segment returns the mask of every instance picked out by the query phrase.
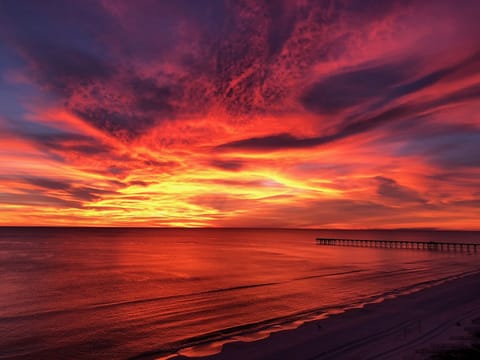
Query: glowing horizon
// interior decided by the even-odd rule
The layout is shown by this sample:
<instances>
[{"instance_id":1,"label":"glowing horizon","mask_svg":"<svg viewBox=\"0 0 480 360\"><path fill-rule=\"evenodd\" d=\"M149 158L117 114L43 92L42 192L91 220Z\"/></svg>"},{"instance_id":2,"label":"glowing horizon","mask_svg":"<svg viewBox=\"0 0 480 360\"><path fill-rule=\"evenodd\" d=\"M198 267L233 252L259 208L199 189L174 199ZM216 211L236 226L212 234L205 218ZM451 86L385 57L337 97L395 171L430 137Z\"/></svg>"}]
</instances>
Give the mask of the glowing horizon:
<instances>
[{"instance_id":1,"label":"glowing horizon","mask_svg":"<svg viewBox=\"0 0 480 360\"><path fill-rule=\"evenodd\" d=\"M135 2L102 0L83 3L59 1L22 3L7 0L0 5L0 225L321 228L366 229L422 228L480 230L480 23L475 19L480 10L479 1L387 1L383 2L357 1L215 1Z\"/></svg>"}]
</instances>

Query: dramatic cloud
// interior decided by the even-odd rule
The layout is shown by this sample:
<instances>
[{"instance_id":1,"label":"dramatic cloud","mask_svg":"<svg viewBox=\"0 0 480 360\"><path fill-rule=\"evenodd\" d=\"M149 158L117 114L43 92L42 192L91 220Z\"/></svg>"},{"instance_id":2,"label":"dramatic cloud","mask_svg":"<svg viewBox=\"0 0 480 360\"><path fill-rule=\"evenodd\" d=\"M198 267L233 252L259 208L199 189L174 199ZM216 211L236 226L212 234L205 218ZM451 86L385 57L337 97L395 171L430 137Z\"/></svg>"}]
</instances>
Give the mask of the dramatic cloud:
<instances>
[{"instance_id":1,"label":"dramatic cloud","mask_svg":"<svg viewBox=\"0 0 480 360\"><path fill-rule=\"evenodd\" d=\"M408 77L408 71L412 69L412 63L398 64L393 64L371 65L367 65L355 70L352 70L329 76L314 85L305 92L301 100L305 107L310 110L322 114L330 114L346 110L354 106L364 104L372 100L378 100L397 86Z\"/></svg>"},{"instance_id":2,"label":"dramatic cloud","mask_svg":"<svg viewBox=\"0 0 480 360\"><path fill-rule=\"evenodd\" d=\"M382 196L388 198L392 199L398 203L407 202L418 202L423 203L424 201L417 192L406 187L399 185L395 180L379 176L378 175L375 179L378 181L377 193Z\"/></svg>"},{"instance_id":3,"label":"dramatic cloud","mask_svg":"<svg viewBox=\"0 0 480 360\"><path fill-rule=\"evenodd\" d=\"M266 0L196 1L111 0L72 2L53 0L38 2L8 0L0 2L0 224L43 224L189 226L372 227L412 227L479 228L480 142L480 25L477 19L480 3L473 0L313 1Z\"/></svg>"}]
</instances>

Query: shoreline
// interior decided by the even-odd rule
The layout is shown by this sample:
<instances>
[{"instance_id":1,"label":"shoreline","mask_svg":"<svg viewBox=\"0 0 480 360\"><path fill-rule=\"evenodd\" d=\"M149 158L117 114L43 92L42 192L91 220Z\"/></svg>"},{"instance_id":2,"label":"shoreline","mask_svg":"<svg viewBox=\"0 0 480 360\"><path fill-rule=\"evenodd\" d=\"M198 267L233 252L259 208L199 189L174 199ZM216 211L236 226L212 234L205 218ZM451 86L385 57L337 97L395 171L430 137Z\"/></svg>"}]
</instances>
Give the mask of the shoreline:
<instances>
[{"instance_id":1,"label":"shoreline","mask_svg":"<svg viewBox=\"0 0 480 360\"><path fill-rule=\"evenodd\" d=\"M473 321L480 319L480 272L451 279L417 290L380 301L369 303L361 307L349 309L337 314L331 314L319 320L308 320L299 325L277 331L255 338L236 339L219 343L184 349L168 356L146 356L141 359L199 360L250 359L254 360L293 359L402 359L416 360L425 359L426 352L435 352L431 348L442 348L453 339L467 341L466 331Z\"/></svg>"}]
</instances>

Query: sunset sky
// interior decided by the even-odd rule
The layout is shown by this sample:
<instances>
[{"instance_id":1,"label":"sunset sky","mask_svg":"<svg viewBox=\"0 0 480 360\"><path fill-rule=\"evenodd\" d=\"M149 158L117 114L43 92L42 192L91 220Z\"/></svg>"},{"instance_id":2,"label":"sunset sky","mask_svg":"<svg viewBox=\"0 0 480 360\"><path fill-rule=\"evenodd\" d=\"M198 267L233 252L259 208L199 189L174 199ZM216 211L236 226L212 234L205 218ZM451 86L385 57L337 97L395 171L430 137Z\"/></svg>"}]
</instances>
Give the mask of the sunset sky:
<instances>
[{"instance_id":1,"label":"sunset sky","mask_svg":"<svg viewBox=\"0 0 480 360\"><path fill-rule=\"evenodd\" d=\"M480 229L480 0L359 1L279 1L150 0L42 1L4 0L0 2L0 225L174 226L344 228L426 228Z\"/></svg>"}]
</instances>

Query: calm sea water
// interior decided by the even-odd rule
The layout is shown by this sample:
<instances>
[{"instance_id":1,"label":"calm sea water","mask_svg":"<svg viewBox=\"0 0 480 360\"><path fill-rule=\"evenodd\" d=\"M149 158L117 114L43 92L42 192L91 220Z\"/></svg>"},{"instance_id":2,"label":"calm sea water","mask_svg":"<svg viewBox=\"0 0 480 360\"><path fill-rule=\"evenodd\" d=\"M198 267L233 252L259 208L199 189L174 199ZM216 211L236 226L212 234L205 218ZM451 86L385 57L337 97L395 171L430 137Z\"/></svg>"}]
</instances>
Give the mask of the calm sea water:
<instances>
[{"instance_id":1,"label":"calm sea water","mask_svg":"<svg viewBox=\"0 0 480 360\"><path fill-rule=\"evenodd\" d=\"M426 286L440 280L480 270L479 255L466 253L318 246L314 241L316 237L337 237L361 239L375 239L480 242L480 232L350 231L207 229L104 229L0 228L0 359L127 359L149 354L161 356L183 349L184 354L200 354L215 350L215 344L234 339L255 339L282 328L297 326L300 322Z\"/></svg>"}]
</instances>

